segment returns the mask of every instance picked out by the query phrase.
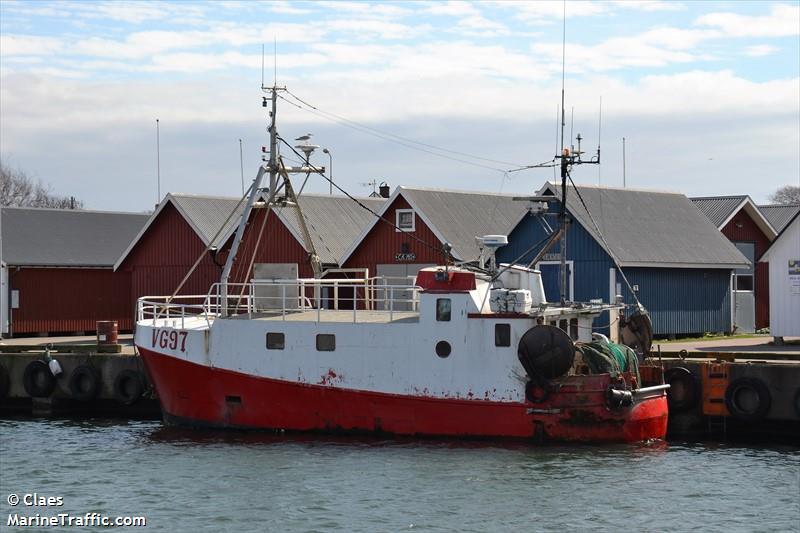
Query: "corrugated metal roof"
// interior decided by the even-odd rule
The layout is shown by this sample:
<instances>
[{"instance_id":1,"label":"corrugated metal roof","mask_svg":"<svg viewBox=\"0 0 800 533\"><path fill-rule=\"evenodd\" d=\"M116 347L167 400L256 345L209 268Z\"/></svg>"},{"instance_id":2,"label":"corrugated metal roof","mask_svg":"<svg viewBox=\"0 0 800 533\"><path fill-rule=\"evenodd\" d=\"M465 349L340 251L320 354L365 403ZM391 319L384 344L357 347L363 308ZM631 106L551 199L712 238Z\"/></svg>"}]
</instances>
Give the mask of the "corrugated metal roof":
<instances>
[{"instance_id":1,"label":"corrugated metal roof","mask_svg":"<svg viewBox=\"0 0 800 533\"><path fill-rule=\"evenodd\" d=\"M170 194L173 203L193 227L204 243L208 245L224 224L215 244L218 245L226 239L238 224L245 204L236 198L180 194ZM231 214L235 209L235 213L231 217Z\"/></svg>"},{"instance_id":2,"label":"corrugated metal roof","mask_svg":"<svg viewBox=\"0 0 800 533\"><path fill-rule=\"evenodd\" d=\"M747 265L748 261L702 212L685 195L677 193L586 186L582 185L579 190L590 212L605 237L606 247L572 187L568 193L567 209L606 250L612 252L623 266L649 266L693 268L724 267L730 265Z\"/></svg>"},{"instance_id":3,"label":"corrugated metal roof","mask_svg":"<svg viewBox=\"0 0 800 533\"><path fill-rule=\"evenodd\" d=\"M775 230L776 232L780 233L792 219L794 215L800 212L800 204L774 204L770 205L761 205L757 207L760 211L769 222Z\"/></svg>"},{"instance_id":4,"label":"corrugated metal roof","mask_svg":"<svg viewBox=\"0 0 800 533\"><path fill-rule=\"evenodd\" d=\"M411 205L418 209L418 215L436 232L452 245L454 256L466 261L476 260L480 253L475 237L496 234L508 235L527 211L528 207L527 202L513 200L514 195L497 194L482 192L457 191L441 189L417 188L400 187L401 193Z\"/></svg>"},{"instance_id":5,"label":"corrugated metal roof","mask_svg":"<svg viewBox=\"0 0 800 533\"><path fill-rule=\"evenodd\" d=\"M112 267L121 253L148 220L148 214L32 208L7 208L2 208L1 229L2 260L9 265L22 266L53 266L74 267L81 266Z\"/></svg>"},{"instance_id":6,"label":"corrugated metal roof","mask_svg":"<svg viewBox=\"0 0 800 533\"><path fill-rule=\"evenodd\" d=\"M374 221L376 217L347 197L322 195L302 194L298 200L317 253L324 264L337 264L342 255L366 226ZM281 218L302 245L303 243L296 209L285 208L276 210ZM382 198L359 198L358 200L373 211L377 212L386 200Z\"/></svg>"},{"instance_id":7,"label":"corrugated metal roof","mask_svg":"<svg viewBox=\"0 0 800 533\"><path fill-rule=\"evenodd\" d=\"M712 222L719 230L723 224L733 213L748 197L745 195L733 195L735 196L701 197L691 198L691 200Z\"/></svg>"}]
</instances>

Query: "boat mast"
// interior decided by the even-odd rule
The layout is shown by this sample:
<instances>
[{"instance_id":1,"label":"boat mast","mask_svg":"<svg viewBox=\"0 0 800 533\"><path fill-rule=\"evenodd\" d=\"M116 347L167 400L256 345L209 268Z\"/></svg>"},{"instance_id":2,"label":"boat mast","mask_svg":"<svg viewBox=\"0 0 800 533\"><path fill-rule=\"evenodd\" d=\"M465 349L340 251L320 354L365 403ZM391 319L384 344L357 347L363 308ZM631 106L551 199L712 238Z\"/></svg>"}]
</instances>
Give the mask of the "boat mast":
<instances>
[{"instance_id":1,"label":"boat mast","mask_svg":"<svg viewBox=\"0 0 800 533\"><path fill-rule=\"evenodd\" d=\"M307 163L299 167L285 167L280 159L279 152L279 137L276 126L277 104L278 92L287 90L276 85L268 88L262 86L262 90L269 90L270 124L268 129L270 138L269 161L265 164L260 165L257 174L249 191L249 195L246 203L220 279L220 305L223 317L228 315L228 286L233 265L255 202L265 190L262 184L265 174L269 173L268 197L265 208L269 211L275 205L289 206L298 210L298 217L306 247L309 252L315 277L321 277L321 264L313 244L288 175L292 173L325 173L325 167L316 167ZM286 197L277 202L277 194L279 188L286 188ZM262 97L262 107L268 107L268 97ZM279 177L283 177L283 184L279 186Z\"/></svg>"}]
</instances>

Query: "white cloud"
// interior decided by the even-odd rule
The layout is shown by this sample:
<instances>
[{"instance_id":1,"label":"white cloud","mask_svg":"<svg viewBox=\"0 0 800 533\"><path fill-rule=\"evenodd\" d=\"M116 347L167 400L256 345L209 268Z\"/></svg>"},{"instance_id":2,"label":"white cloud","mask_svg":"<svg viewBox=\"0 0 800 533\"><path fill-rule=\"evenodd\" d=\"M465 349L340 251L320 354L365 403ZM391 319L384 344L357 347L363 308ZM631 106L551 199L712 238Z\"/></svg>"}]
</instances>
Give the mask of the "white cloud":
<instances>
[{"instance_id":1,"label":"white cloud","mask_svg":"<svg viewBox=\"0 0 800 533\"><path fill-rule=\"evenodd\" d=\"M530 23L550 23L563 18L565 7L567 17L584 17L597 15L607 11L607 6L599 2L584 2L568 1L565 6L560 2L531 0L495 0L492 5L513 11L517 19Z\"/></svg>"},{"instance_id":2,"label":"white cloud","mask_svg":"<svg viewBox=\"0 0 800 533\"><path fill-rule=\"evenodd\" d=\"M649 12L666 11L680 11L686 9L686 5L675 0L664 1L656 0L618 0L611 2L615 7Z\"/></svg>"},{"instance_id":3,"label":"white cloud","mask_svg":"<svg viewBox=\"0 0 800 533\"><path fill-rule=\"evenodd\" d=\"M751 16L725 12L712 13L701 16L694 23L698 25L716 27L730 37L780 37L800 35L800 5L779 4L771 6L769 15Z\"/></svg>"},{"instance_id":4,"label":"white cloud","mask_svg":"<svg viewBox=\"0 0 800 533\"><path fill-rule=\"evenodd\" d=\"M744 52L746 56L753 57L762 57L776 53L780 49L770 45L761 45L756 45L750 46L745 48Z\"/></svg>"},{"instance_id":5,"label":"white cloud","mask_svg":"<svg viewBox=\"0 0 800 533\"><path fill-rule=\"evenodd\" d=\"M3 56L37 56L48 55L63 49L64 43L60 40L56 38L31 35L18 35L5 33L0 35L0 50Z\"/></svg>"}]
</instances>

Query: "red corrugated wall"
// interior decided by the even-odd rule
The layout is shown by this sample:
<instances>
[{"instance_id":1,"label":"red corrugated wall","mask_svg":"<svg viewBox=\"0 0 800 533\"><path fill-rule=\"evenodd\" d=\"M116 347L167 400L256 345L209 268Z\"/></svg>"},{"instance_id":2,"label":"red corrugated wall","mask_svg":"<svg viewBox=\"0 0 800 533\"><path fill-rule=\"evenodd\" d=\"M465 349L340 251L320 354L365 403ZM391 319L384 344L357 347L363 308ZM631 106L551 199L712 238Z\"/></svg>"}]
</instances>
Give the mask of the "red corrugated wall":
<instances>
[{"instance_id":1,"label":"red corrugated wall","mask_svg":"<svg viewBox=\"0 0 800 533\"><path fill-rule=\"evenodd\" d=\"M13 334L49 332L53 333L92 332L96 331L96 322L102 320L118 320L120 330L132 330L132 308L130 302L130 274L117 272L107 269L33 268L23 268L18 271L11 267L10 272L10 287L19 291L19 309L11 310Z\"/></svg>"},{"instance_id":2,"label":"red corrugated wall","mask_svg":"<svg viewBox=\"0 0 800 533\"><path fill-rule=\"evenodd\" d=\"M367 267L371 276L376 276L376 265L381 264L395 264L408 263L396 261L395 254L401 252L403 243L407 243L409 251L416 254L416 259L410 263L425 263L442 264L444 255L438 250L442 245L431 229L427 227L420 217L415 212L415 232L398 232L393 226L382 221L378 221L347 260L344 266L349 268L362 267ZM412 208L400 194L393 202L384 215L385 218L394 223L396 219L395 213L397 209L407 209ZM411 237L413 235L436 248L432 248Z\"/></svg>"},{"instance_id":3,"label":"red corrugated wall","mask_svg":"<svg viewBox=\"0 0 800 533\"><path fill-rule=\"evenodd\" d=\"M755 251L756 261L759 260L770 244L768 237L762 232L747 212L741 210L722 228L722 232L731 242L755 242ZM768 263L756 263L754 286L756 329L764 328L769 326L769 284Z\"/></svg>"},{"instance_id":4,"label":"red corrugated wall","mask_svg":"<svg viewBox=\"0 0 800 533\"><path fill-rule=\"evenodd\" d=\"M217 266L209 253L204 253L206 246L183 217L172 204L168 203L122 264L119 270L131 273L131 309L138 297L171 295L200 255L204 256L195 270L178 294L206 295L212 284L219 280L232 237L216 256ZM255 263L298 263L300 276L308 277L312 275L307 253L271 210L259 244ZM266 210L259 210L254 212L246 229L232 273L231 282L240 282L244 279Z\"/></svg>"}]
</instances>

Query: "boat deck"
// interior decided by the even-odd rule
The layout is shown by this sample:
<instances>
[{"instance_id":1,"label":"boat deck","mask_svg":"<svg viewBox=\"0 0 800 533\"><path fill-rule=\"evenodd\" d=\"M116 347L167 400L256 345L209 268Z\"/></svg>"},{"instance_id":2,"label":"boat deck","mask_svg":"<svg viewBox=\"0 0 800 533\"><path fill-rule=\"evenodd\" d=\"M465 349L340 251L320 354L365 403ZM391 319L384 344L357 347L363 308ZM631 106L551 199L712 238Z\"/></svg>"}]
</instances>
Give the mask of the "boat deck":
<instances>
[{"instance_id":1,"label":"boat deck","mask_svg":"<svg viewBox=\"0 0 800 533\"><path fill-rule=\"evenodd\" d=\"M244 314L230 317L235 320L252 320L275 321L343 323L419 323L419 311L395 311L391 313L387 311L359 310L354 313L353 310L345 310L313 309L305 311L295 311L283 313L279 311L254 313L250 315Z\"/></svg>"}]
</instances>

